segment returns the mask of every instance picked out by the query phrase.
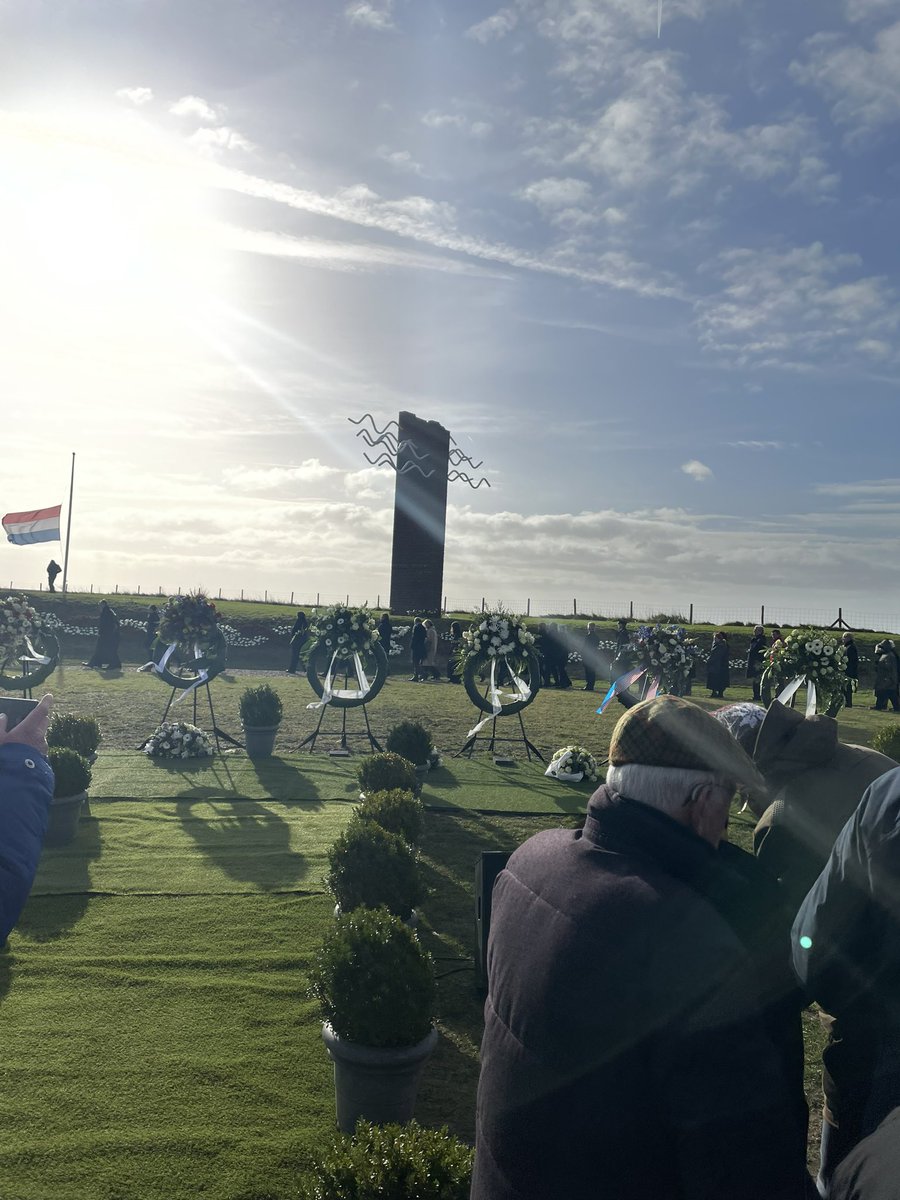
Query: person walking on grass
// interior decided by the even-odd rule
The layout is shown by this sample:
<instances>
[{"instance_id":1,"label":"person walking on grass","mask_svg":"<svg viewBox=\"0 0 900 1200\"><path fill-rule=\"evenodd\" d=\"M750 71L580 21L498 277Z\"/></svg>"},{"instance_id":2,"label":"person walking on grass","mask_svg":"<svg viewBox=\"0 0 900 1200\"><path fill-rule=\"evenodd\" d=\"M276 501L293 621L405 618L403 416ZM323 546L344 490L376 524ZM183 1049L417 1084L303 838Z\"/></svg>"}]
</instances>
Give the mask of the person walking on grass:
<instances>
[{"instance_id":1,"label":"person walking on grass","mask_svg":"<svg viewBox=\"0 0 900 1200\"><path fill-rule=\"evenodd\" d=\"M152 655L152 649L156 639L160 620L157 605L150 605L147 611L147 616L145 622L145 644L146 652L148 656Z\"/></svg>"},{"instance_id":2,"label":"person walking on grass","mask_svg":"<svg viewBox=\"0 0 900 1200\"><path fill-rule=\"evenodd\" d=\"M47 567L48 585L49 592L56 592L55 581L58 575L62 572L62 568L52 558Z\"/></svg>"},{"instance_id":3,"label":"person walking on grass","mask_svg":"<svg viewBox=\"0 0 900 1200\"><path fill-rule=\"evenodd\" d=\"M298 611L290 633L290 657L287 672L292 674L297 672L302 648L309 634L309 623L304 611Z\"/></svg>"},{"instance_id":4,"label":"person walking on grass","mask_svg":"<svg viewBox=\"0 0 900 1200\"><path fill-rule=\"evenodd\" d=\"M583 664L585 683L582 690L593 691L595 686L598 667L599 649L599 634L594 623L590 622L587 626L581 648L581 655Z\"/></svg>"},{"instance_id":5,"label":"person walking on grass","mask_svg":"<svg viewBox=\"0 0 900 1200\"><path fill-rule=\"evenodd\" d=\"M900 696L898 696L898 665L893 643L890 639L884 639L874 646L875 664L874 693L876 702L873 708L880 711L886 710L889 702L895 711L900 710Z\"/></svg>"},{"instance_id":6,"label":"person walking on grass","mask_svg":"<svg viewBox=\"0 0 900 1200\"><path fill-rule=\"evenodd\" d=\"M425 656L422 663L423 671L430 672L430 681L439 681L441 677L437 664L437 657L439 640L437 631L433 623L429 618L422 623L425 630L426 640Z\"/></svg>"},{"instance_id":7,"label":"person walking on grass","mask_svg":"<svg viewBox=\"0 0 900 1200\"><path fill-rule=\"evenodd\" d=\"M415 616L410 637L410 653L413 670L412 681L417 683L425 679L423 665L427 652L427 634L420 617Z\"/></svg>"},{"instance_id":8,"label":"person walking on grass","mask_svg":"<svg viewBox=\"0 0 900 1200\"><path fill-rule=\"evenodd\" d=\"M98 622L98 636L93 656L82 666L93 669L102 668L120 669L119 647L120 631L119 620L115 611L104 598L100 603Z\"/></svg>"},{"instance_id":9,"label":"person walking on grass","mask_svg":"<svg viewBox=\"0 0 900 1200\"><path fill-rule=\"evenodd\" d=\"M712 698L723 698L725 689L730 683L729 655L730 650L726 635L723 631L717 631L714 636L713 643L709 656L707 667L707 684Z\"/></svg>"},{"instance_id":10,"label":"person walking on grass","mask_svg":"<svg viewBox=\"0 0 900 1200\"><path fill-rule=\"evenodd\" d=\"M746 678L752 682L752 695L753 701L758 703L761 699L760 682L764 667L764 658L767 642L764 627L760 625L756 625L749 643L746 664Z\"/></svg>"},{"instance_id":11,"label":"person walking on grass","mask_svg":"<svg viewBox=\"0 0 900 1200\"><path fill-rule=\"evenodd\" d=\"M516 849L494 885L487 965L489 978L476 1113L476 1151L470 1200L804 1200L811 1182L806 1171L806 1108L801 1074L780 1051L766 1018L766 1003L790 980L787 920L779 941L767 945L756 861L724 841L734 788L763 786L751 761L723 727L690 701L666 695L634 705L619 721L610 741L607 781L592 795L582 830L543 830ZM800 1040L800 1007L792 1018Z\"/></svg>"}]
</instances>

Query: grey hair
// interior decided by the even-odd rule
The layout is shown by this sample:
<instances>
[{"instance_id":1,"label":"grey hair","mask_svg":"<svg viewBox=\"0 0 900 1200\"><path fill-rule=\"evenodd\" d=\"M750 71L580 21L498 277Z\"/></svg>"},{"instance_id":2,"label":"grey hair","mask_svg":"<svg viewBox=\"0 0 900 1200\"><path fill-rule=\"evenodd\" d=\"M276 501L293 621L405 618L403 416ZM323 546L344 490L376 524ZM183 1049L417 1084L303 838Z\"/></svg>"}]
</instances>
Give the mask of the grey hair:
<instances>
[{"instance_id":1,"label":"grey hair","mask_svg":"<svg viewBox=\"0 0 900 1200\"><path fill-rule=\"evenodd\" d=\"M614 792L667 814L672 814L681 809L694 789L703 784L722 783L722 777L711 771L675 768L634 763L618 766L609 766L606 773L606 785Z\"/></svg>"}]
</instances>

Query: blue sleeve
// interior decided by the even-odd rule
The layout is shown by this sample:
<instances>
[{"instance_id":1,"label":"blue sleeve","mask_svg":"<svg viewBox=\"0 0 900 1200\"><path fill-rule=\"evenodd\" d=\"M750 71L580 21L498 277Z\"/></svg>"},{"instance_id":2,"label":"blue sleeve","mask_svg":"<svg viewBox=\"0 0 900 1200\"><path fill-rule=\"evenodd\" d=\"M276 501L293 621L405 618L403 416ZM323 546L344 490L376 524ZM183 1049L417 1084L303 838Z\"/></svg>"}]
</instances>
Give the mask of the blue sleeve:
<instances>
[{"instance_id":1,"label":"blue sleeve","mask_svg":"<svg viewBox=\"0 0 900 1200\"><path fill-rule=\"evenodd\" d=\"M815 999L827 1012L837 1015L868 986L867 974L876 952L885 914L896 920L899 914L895 880L900 862L900 771L894 769L874 782L865 792L859 805L840 833L826 865L800 907L792 928L792 954L795 973L810 999Z\"/></svg>"},{"instance_id":2,"label":"blue sleeve","mask_svg":"<svg viewBox=\"0 0 900 1200\"><path fill-rule=\"evenodd\" d=\"M0 744L0 946L14 926L29 895L39 861L49 817L54 781L53 773L46 758L33 748L19 743Z\"/></svg>"}]
</instances>

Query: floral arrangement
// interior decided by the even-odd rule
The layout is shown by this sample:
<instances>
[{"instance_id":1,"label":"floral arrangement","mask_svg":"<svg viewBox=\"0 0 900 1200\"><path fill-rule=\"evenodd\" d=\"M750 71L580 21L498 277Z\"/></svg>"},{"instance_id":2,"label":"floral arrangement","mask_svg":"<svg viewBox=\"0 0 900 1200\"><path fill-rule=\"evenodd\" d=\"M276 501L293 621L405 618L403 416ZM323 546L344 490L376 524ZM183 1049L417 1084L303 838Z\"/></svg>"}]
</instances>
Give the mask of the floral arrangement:
<instances>
[{"instance_id":1,"label":"floral arrangement","mask_svg":"<svg viewBox=\"0 0 900 1200\"><path fill-rule=\"evenodd\" d=\"M769 670L777 686L782 686L798 678L814 683L817 691L830 709L842 703L847 682L845 675L846 653L841 640L829 632L810 628L795 628L769 648L766 657Z\"/></svg>"},{"instance_id":2,"label":"floral arrangement","mask_svg":"<svg viewBox=\"0 0 900 1200\"><path fill-rule=\"evenodd\" d=\"M143 746L144 752L150 757L164 759L181 759L211 757L214 752L213 743L206 733L194 725L181 721L161 723Z\"/></svg>"},{"instance_id":3,"label":"floral arrangement","mask_svg":"<svg viewBox=\"0 0 900 1200\"><path fill-rule=\"evenodd\" d=\"M181 596L173 596L168 598L160 616L157 638L161 643L175 643L183 650L192 650L196 644L202 651L209 650L213 641L213 636L217 631L218 615L214 603L201 591Z\"/></svg>"},{"instance_id":4,"label":"floral arrangement","mask_svg":"<svg viewBox=\"0 0 900 1200\"><path fill-rule=\"evenodd\" d=\"M469 629L463 631L462 642L460 649L460 664L465 665L474 662L476 666L486 663L495 658L505 658L514 662L521 659L523 653L534 645L535 637L526 627L519 616L499 611L484 616L480 621L473 622Z\"/></svg>"},{"instance_id":5,"label":"floral arrangement","mask_svg":"<svg viewBox=\"0 0 900 1200\"><path fill-rule=\"evenodd\" d=\"M44 627L44 619L35 610L23 595L10 595L0 601L0 656L4 661L10 658L20 647L24 649L25 638L31 639L41 632Z\"/></svg>"},{"instance_id":6,"label":"floral arrangement","mask_svg":"<svg viewBox=\"0 0 900 1200\"><path fill-rule=\"evenodd\" d=\"M354 654L368 651L380 639L374 618L367 608L353 608L337 604L329 607L314 617L310 627L313 638L324 645L331 654L336 654L339 659L350 659Z\"/></svg>"},{"instance_id":7,"label":"floral arrangement","mask_svg":"<svg viewBox=\"0 0 900 1200\"><path fill-rule=\"evenodd\" d=\"M555 752L552 758L546 774L561 778L567 781L577 782L585 779L591 782L598 782L600 778L600 771L596 760L590 752L583 747L576 745L569 745Z\"/></svg>"},{"instance_id":8,"label":"floral arrangement","mask_svg":"<svg viewBox=\"0 0 900 1200\"><path fill-rule=\"evenodd\" d=\"M649 676L660 679L660 691L681 693L689 679L696 654L694 645L686 636L684 628L671 624L670 625L641 626L632 637L642 662L647 668Z\"/></svg>"}]
</instances>

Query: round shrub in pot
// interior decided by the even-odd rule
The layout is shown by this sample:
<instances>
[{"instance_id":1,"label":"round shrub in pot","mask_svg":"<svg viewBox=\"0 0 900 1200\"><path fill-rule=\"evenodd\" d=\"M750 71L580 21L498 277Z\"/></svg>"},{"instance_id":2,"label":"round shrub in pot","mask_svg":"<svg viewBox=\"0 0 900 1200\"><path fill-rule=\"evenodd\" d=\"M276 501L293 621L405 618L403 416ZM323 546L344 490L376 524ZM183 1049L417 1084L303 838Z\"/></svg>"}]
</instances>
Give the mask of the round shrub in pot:
<instances>
[{"instance_id":1,"label":"round shrub in pot","mask_svg":"<svg viewBox=\"0 0 900 1200\"><path fill-rule=\"evenodd\" d=\"M434 747L432 736L423 724L417 721L402 721L391 729L387 736L385 744L387 751L400 755L413 763L417 768L429 767Z\"/></svg>"},{"instance_id":2,"label":"round shrub in pot","mask_svg":"<svg viewBox=\"0 0 900 1200\"><path fill-rule=\"evenodd\" d=\"M414 763L398 754L383 751L363 758L357 769L357 777L363 793L397 789L409 791L418 795L421 785Z\"/></svg>"},{"instance_id":3,"label":"round shrub in pot","mask_svg":"<svg viewBox=\"0 0 900 1200\"><path fill-rule=\"evenodd\" d=\"M354 816L328 852L329 869L325 882L344 914L360 907L373 908L383 906L403 920L409 919L425 893L415 855L401 836L387 831L374 821Z\"/></svg>"},{"instance_id":4,"label":"round shrub in pot","mask_svg":"<svg viewBox=\"0 0 900 1200\"><path fill-rule=\"evenodd\" d=\"M69 748L77 752L91 763L95 760L101 739L101 731L98 723L94 718L75 714L54 714L51 719L47 735L47 743L50 748Z\"/></svg>"},{"instance_id":5,"label":"round shrub in pot","mask_svg":"<svg viewBox=\"0 0 900 1200\"><path fill-rule=\"evenodd\" d=\"M248 755L253 758L271 756L274 748L275 738L283 716L283 706L279 695L267 683L257 687L245 689L241 696L239 704L240 717L245 736L245 742Z\"/></svg>"},{"instance_id":6,"label":"round shrub in pot","mask_svg":"<svg viewBox=\"0 0 900 1200\"><path fill-rule=\"evenodd\" d=\"M54 773L54 795L51 803L50 818L44 844L51 846L67 844L73 840L77 832L78 819L90 784L92 775L90 766L85 758L74 750L66 747L54 747L49 750L48 758Z\"/></svg>"},{"instance_id":7,"label":"round shrub in pot","mask_svg":"<svg viewBox=\"0 0 900 1200\"><path fill-rule=\"evenodd\" d=\"M357 816L364 821L373 821L389 832L399 835L411 846L415 846L422 837L424 818L424 805L412 792L398 789L392 789L386 791L370 792L357 809Z\"/></svg>"}]
</instances>

